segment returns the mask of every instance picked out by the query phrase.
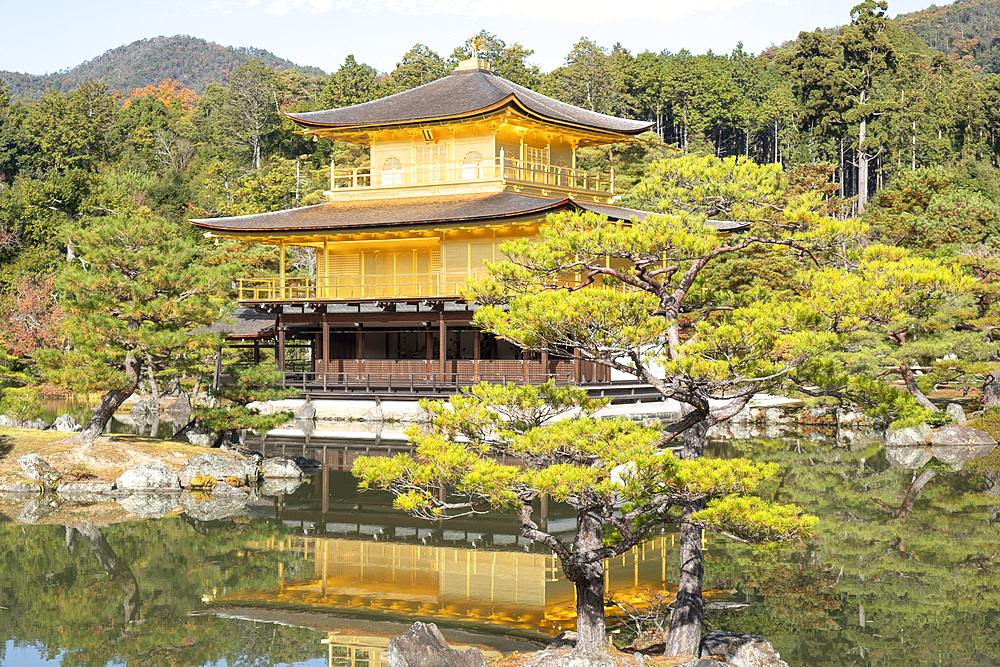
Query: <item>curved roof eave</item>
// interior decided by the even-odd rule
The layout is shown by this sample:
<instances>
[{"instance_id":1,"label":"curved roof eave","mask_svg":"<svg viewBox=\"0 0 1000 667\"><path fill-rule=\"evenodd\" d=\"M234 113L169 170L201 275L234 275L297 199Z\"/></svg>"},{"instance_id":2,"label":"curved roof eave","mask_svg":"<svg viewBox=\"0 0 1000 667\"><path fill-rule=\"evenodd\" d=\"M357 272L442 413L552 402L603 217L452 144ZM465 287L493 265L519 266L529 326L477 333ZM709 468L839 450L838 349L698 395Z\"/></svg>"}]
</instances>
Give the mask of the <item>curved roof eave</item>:
<instances>
[{"instance_id":1,"label":"curved roof eave","mask_svg":"<svg viewBox=\"0 0 1000 667\"><path fill-rule=\"evenodd\" d=\"M509 81L488 70L455 71L450 75L418 87L383 98L348 107L286 115L293 121L305 127L318 128L366 128L408 125L474 116L509 103L513 98L525 112L551 123L582 128L594 131L628 136L638 134L652 127L651 123L620 118L583 109L546 96Z\"/></svg>"},{"instance_id":2,"label":"curved roof eave","mask_svg":"<svg viewBox=\"0 0 1000 667\"><path fill-rule=\"evenodd\" d=\"M604 129L547 117L530 109L512 93L497 103L457 115L419 118L388 123L365 125L311 123L297 118L292 114L284 114L301 126L319 130L345 130L356 129L360 131L370 131L425 126L431 123L436 124L467 120L480 116L484 117L502 110L506 107L515 107L520 114L529 119L583 132L607 135L634 136L647 130L652 124L640 129L628 131Z\"/></svg>"}]
</instances>

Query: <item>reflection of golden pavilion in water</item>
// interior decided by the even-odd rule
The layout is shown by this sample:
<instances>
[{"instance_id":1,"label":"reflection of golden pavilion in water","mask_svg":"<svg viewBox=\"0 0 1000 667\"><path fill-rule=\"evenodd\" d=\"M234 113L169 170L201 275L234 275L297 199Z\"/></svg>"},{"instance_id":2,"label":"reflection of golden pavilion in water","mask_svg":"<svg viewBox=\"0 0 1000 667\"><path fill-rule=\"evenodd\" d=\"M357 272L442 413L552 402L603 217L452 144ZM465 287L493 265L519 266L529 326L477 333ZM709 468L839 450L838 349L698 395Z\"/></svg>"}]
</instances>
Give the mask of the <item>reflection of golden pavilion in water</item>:
<instances>
[{"instance_id":1,"label":"reflection of golden pavilion in water","mask_svg":"<svg viewBox=\"0 0 1000 667\"><path fill-rule=\"evenodd\" d=\"M528 635L553 634L575 627L575 588L562 574L558 558L546 554L322 537L290 537L261 544L255 548L290 552L312 566L312 573L288 577L283 564L279 564L280 584L276 591L235 591L214 600L215 605L235 605L336 612L382 620L420 620L458 627L489 627L516 630ZM672 573L676 568L675 533L655 537L625 555L606 562L606 590L618 600L643 603L651 590L672 596L673 583L667 581L668 559Z\"/></svg>"},{"instance_id":2,"label":"reflection of golden pavilion in water","mask_svg":"<svg viewBox=\"0 0 1000 667\"><path fill-rule=\"evenodd\" d=\"M329 633L327 639L321 640L323 644L328 644L328 667L385 667L389 665L387 654L387 650L390 639L385 637L372 636L344 635L337 633ZM497 651L485 650L479 647L487 661L500 657L501 653ZM458 644L450 645L452 649L465 650L471 647Z\"/></svg>"}]
</instances>

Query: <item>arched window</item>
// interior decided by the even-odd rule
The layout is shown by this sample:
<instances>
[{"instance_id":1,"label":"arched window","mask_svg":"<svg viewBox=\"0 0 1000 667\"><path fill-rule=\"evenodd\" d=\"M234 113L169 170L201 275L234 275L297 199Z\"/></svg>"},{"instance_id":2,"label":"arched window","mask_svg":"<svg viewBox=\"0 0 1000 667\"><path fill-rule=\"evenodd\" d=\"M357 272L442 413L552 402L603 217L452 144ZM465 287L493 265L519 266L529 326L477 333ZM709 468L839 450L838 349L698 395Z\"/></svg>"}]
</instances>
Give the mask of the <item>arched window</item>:
<instances>
[{"instance_id":1,"label":"arched window","mask_svg":"<svg viewBox=\"0 0 1000 667\"><path fill-rule=\"evenodd\" d=\"M462 180L474 180L483 178L482 154L478 151L469 151L463 159L462 174Z\"/></svg>"},{"instance_id":2,"label":"arched window","mask_svg":"<svg viewBox=\"0 0 1000 667\"><path fill-rule=\"evenodd\" d=\"M395 157L389 157L383 162L380 184L384 186L399 185L403 185L403 179L402 166L399 159Z\"/></svg>"}]
</instances>

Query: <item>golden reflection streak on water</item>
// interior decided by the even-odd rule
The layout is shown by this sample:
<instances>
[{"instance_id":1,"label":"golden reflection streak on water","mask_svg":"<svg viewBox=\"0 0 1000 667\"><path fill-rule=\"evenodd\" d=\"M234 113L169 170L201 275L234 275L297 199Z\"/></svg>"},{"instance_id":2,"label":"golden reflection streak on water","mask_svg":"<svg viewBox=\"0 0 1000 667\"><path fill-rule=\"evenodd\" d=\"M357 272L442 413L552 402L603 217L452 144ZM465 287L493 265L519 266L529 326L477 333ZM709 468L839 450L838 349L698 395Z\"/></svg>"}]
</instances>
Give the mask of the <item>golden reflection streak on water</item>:
<instances>
[{"instance_id":1,"label":"golden reflection streak on water","mask_svg":"<svg viewBox=\"0 0 1000 667\"><path fill-rule=\"evenodd\" d=\"M554 632L575 622L575 588L562 577L558 561L553 555L394 543L372 543L365 540L292 536L277 544L272 540L260 544L312 560L312 579L286 581L284 563L279 563L280 584L277 591L237 592L216 603L252 598L259 604L284 604L363 608L385 614L461 620ZM667 539L662 535L630 552L634 561L628 564L628 554L605 562L605 586L619 601L642 605L650 589L666 597L673 594L666 581ZM426 577L417 577L417 570L426 571ZM399 583L408 580L410 585L401 587Z\"/></svg>"}]
</instances>

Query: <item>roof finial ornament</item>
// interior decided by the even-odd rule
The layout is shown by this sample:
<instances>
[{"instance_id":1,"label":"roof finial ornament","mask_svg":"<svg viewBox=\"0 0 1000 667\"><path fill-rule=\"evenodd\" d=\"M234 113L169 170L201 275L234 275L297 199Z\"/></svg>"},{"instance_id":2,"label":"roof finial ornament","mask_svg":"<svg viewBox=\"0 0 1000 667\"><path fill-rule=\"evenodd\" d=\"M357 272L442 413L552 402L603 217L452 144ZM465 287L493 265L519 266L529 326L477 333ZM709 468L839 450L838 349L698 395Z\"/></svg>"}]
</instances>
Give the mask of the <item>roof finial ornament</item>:
<instances>
[{"instance_id":1,"label":"roof finial ornament","mask_svg":"<svg viewBox=\"0 0 1000 667\"><path fill-rule=\"evenodd\" d=\"M470 70L491 70L490 63L481 59L481 55L485 52L485 30L467 40L466 46L471 52L470 57L464 60L460 60L455 71Z\"/></svg>"},{"instance_id":2,"label":"roof finial ornament","mask_svg":"<svg viewBox=\"0 0 1000 667\"><path fill-rule=\"evenodd\" d=\"M472 50L472 59L479 59L479 53L484 46L484 39L481 33L477 35L473 35L470 41L470 45Z\"/></svg>"}]
</instances>

